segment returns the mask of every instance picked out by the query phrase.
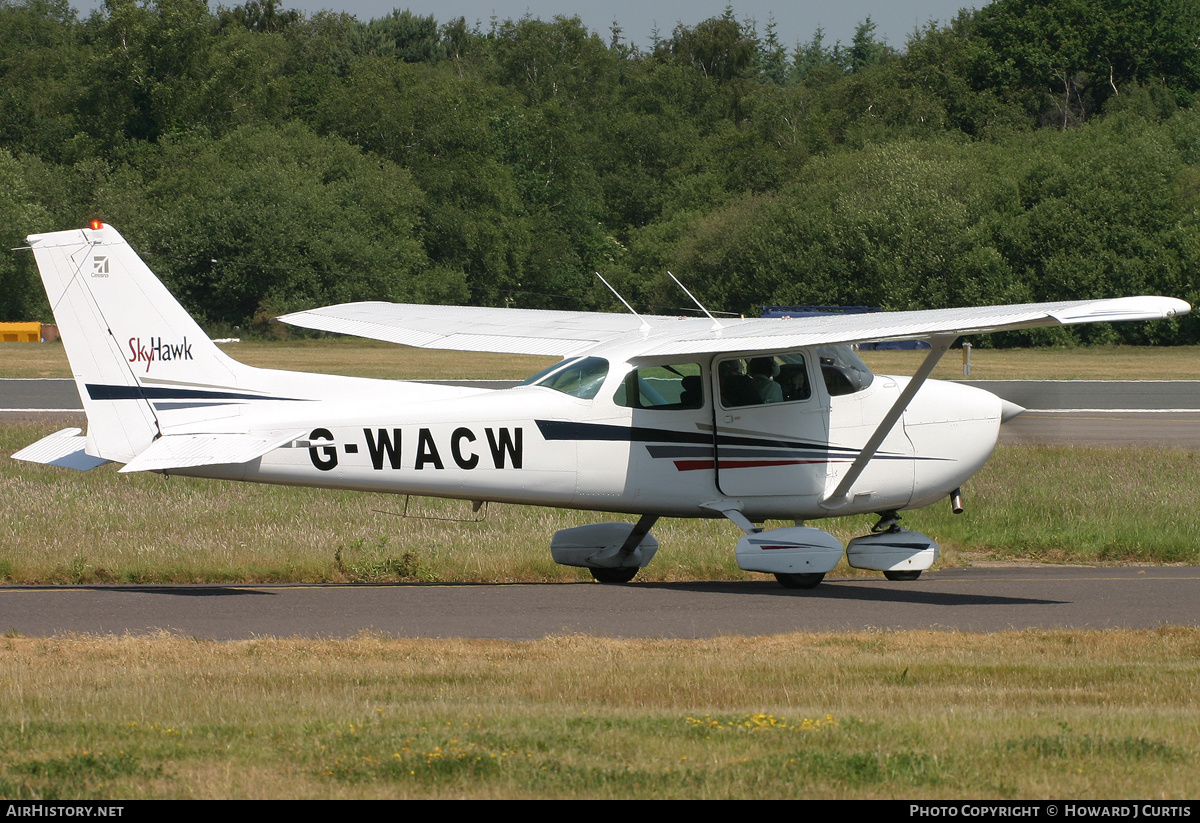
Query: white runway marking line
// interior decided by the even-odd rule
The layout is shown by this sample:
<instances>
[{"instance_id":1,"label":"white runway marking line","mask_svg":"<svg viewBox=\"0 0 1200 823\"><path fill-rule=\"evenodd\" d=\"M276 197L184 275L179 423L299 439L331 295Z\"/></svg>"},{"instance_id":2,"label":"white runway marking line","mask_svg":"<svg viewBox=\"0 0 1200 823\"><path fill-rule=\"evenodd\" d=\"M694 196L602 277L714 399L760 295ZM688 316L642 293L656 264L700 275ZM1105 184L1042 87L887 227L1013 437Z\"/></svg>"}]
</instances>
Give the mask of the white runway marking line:
<instances>
[{"instance_id":1,"label":"white runway marking line","mask_svg":"<svg viewBox=\"0 0 1200 823\"><path fill-rule=\"evenodd\" d=\"M1166 413L1189 414L1200 414L1200 409L1190 408L1158 409L1117 409L1095 408L1082 408L1078 409L1026 409L1028 415L1056 414L1102 413L1107 414L1161 414Z\"/></svg>"}]
</instances>

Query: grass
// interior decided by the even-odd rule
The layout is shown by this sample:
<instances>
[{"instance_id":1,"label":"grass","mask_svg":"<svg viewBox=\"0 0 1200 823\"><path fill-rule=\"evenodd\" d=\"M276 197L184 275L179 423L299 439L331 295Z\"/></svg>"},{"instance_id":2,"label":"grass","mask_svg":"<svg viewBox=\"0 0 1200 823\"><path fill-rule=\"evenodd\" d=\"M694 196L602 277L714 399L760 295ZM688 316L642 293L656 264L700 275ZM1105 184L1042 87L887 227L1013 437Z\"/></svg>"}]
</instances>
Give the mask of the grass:
<instances>
[{"instance_id":1,"label":"grass","mask_svg":"<svg viewBox=\"0 0 1200 823\"><path fill-rule=\"evenodd\" d=\"M397 379L523 379L553 362L555 358L417 349L376 341L344 337L313 340L283 341L252 341L222 346L228 355L253 366ZM1099 346L1091 347L1000 350L973 349L971 379L1045 379L1150 380L1200 379L1200 347L1155 347ZM0 343L0 378L71 377L63 346L58 343L44 344ZM863 359L878 373L907 375L916 372L925 352L886 351L862 353ZM957 349L947 354L932 375L940 379L962 379L962 355Z\"/></svg>"},{"instance_id":2,"label":"grass","mask_svg":"<svg viewBox=\"0 0 1200 823\"><path fill-rule=\"evenodd\" d=\"M477 523L467 502L412 498L406 518L404 497L352 492L247 484L145 474L120 475L112 464L84 473L8 460L8 455L59 427L45 422L0 423L0 581L37 583L160 582L574 581L590 579L588 571L553 564L547 545L554 530L615 517L608 514L507 505L492 505ZM1198 563L1200 525L1191 504L1200 494L1200 457L1183 450L1155 450L1152 461L1139 449L1001 446L986 467L963 488L968 513L955 517L947 504L905 513L905 526L932 535L943 547L943 565L960 565L981 559L1097 563ZM755 577L737 568L732 550L740 533L726 521L665 519L653 531L663 546L654 561L638 575L640 580L677 581ZM844 542L867 531L875 518L859 515L820 523ZM835 574L855 573L843 565Z\"/></svg>"},{"instance_id":3,"label":"grass","mask_svg":"<svg viewBox=\"0 0 1200 823\"><path fill-rule=\"evenodd\" d=\"M0 637L0 799L355 798L975 798L1188 799L1200 794L1200 708L1193 691L1200 674L1200 629L1166 628L1154 631L1034 631L981 635L927 632L788 635L700 640L553 637L531 642L400 639L366 635L347 641L266 638L220 643L169 636Z\"/></svg>"}]
</instances>

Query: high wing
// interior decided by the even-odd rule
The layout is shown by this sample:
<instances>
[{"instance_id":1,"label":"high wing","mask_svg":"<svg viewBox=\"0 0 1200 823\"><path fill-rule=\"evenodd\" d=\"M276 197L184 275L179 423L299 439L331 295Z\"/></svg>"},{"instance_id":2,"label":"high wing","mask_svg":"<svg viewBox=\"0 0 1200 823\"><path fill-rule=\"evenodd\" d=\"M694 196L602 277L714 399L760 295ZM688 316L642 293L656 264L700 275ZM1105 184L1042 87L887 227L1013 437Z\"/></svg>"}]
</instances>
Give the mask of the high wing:
<instances>
[{"instance_id":1,"label":"high wing","mask_svg":"<svg viewBox=\"0 0 1200 823\"><path fill-rule=\"evenodd\" d=\"M1184 301L1169 297L1141 296L1124 298L783 319L739 319L718 321L698 318L475 307L459 307L373 302L344 304L284 315L276 319L293 325L422 347L469 351L575 356L612 344L634 347L637 356L700 354L736 351L777 350L809 346L971 334L1073 324L1158 319L1187 314L1191 307Z\"/></svg>"},{"instance_id":2,"label":"high wing","mask_svg":"<svg viewBox=\"0 0 1200 823\"><path fill-rule=\"evenodd\" d=\"M643 329L642 319L628 314L367 302L336 305L279 316L276 320L297 326L379 340L417 347L465 351L544 355L573 356L610 342L622 341ZM643 319L659 328L696 319L654 316Z\"/></svg>"}]
</instances>

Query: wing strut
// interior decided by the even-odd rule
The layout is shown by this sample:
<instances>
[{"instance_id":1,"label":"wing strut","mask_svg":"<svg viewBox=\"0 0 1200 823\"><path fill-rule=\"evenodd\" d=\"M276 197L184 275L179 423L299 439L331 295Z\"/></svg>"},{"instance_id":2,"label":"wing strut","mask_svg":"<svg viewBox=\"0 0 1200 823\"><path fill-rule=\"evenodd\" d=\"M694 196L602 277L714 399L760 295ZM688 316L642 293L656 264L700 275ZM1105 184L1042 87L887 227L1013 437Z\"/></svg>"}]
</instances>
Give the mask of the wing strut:
<instances>
[{"instance_id":1,"label":"wing strut","mask_svg":"<svg viewBox=\"0 0 1200 823\"><path fill-rule=\"evenodd\" d=\"M638 548L650 530L660 518L660 515L646 515L642 516L618 551L621 561L628 559Z\"/></svg>"},{"instance_id":2,"label":"wing strut","mask_svg":"<svg viewBox=\"0 0 1200 823\"><path fill-rule=\"evenodd\" d=\"M941 334L930 338L931 350L917 371L910 380L835 489L821 504L823 508L834 509L850 502L849 492L852 485L862 473L915 395L946 352L957 338L957 334Z\"/></svg>"}]
</instances>

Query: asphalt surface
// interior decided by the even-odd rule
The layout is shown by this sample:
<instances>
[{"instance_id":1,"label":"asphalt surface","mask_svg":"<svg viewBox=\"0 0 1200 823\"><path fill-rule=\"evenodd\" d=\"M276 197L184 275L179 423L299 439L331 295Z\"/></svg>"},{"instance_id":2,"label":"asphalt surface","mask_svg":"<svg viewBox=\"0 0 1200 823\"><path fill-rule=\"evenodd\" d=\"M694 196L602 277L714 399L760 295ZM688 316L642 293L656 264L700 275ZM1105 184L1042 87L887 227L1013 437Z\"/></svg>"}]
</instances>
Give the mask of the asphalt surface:
<instances>
[{"instance_id":1,"label":"asphalt surface","mask_svg":"<svg viewBox=\"0 0 1200 823\"><path fill-rule=\"evenodd\" d=\"M268 636L352 637L366 630L411 637L461 637L526 640L552 635L577 634L618 637L695 638L773 634L797 631L930 630L980 632L1035 628L1146 629L1169 625L1200 626L1200 569L1191 567L1095 568L1033 566L1029 567L959 569L925 573L917 582L891 583L879 576L830 579L810 591L786 590L773 581L736 583L638 584L437 585L0 587L0 628L30 637L64 633L135 634L163 630L204 639L226 640Z\"/></svg>"}]
</instances>

